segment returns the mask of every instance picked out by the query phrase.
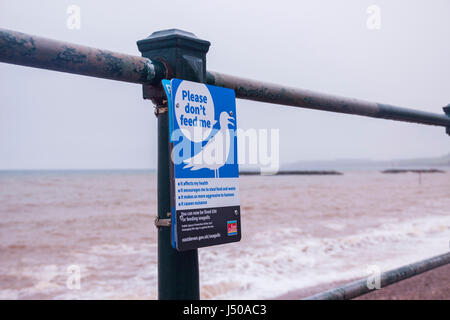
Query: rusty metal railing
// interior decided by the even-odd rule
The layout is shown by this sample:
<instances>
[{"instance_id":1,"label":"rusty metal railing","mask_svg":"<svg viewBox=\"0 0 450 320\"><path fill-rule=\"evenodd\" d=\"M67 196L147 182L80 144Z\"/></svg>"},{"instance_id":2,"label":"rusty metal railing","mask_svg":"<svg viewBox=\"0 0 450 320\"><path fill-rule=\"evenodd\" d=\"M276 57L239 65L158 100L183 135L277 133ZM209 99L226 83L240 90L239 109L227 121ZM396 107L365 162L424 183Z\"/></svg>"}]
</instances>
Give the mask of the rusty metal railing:
<instances>
[{"instance_id":1,"label":"rusty metal railing","mask_svg":"<svg viewBox=\"0 0 450 320\"><path fill-rule=\"evenodd\" d=\"M0 62L52 70L113 80L142 84L144 98L155 102L158 120L158 218L167 220L167 214L170 210L169 191L169 167L167 102L161 86L161 79L175 77L234 89L237 98L297 107L378 118L446 127L447 132L450 136L450 105L444 107L445 114L440 114L324 94L302 89L292 88L243 78L206 70L206 56L210 43L190 33L174 29L156 32L149 37L138 42L138 47L144 57L133 56L34 36L0 28ZM198 255L196 250L178 252L170 246L170 235L167 228L158 228L158 285L159 299L199 299ZM442 255L394 270L383 274L381 280L383 287L432 269L450 263L450 253ZM310 297L312 299L346 299L355 297L370 291L363 279L340 288Z\"/></svg>"},{"instance_id":2,"label":"rusty metal railing","mask_svg":"<svg viewBox=\"0 0 450 320\"><path fill-rule=\"evenodd\" d=\"M233 76L211 71L207 73L207 83L218 86L234 89L238 98L257 101L318 110L357 115L378 118L431 125L442 126L450 128L450 105L443 108L447 115L443 115L411 109L404 108L378 103L330 95L303 89L293 88L270 83Z\"/></svg>"},{"instance_id":3,"label":"rusty metal railing","mask_svg":"<svg viewBox=\"0 0 450 320\"><path fill-rule=\"evenodd\" d=\"M0 29L0 62L70 73L113 80L142 84L152 84L156 85L165 77L165 70L163 66L160 62L141 57L124 54L53 40L4 29Z\"/></svg>"},{"instance_id":4,"label":"rusty metal railing","mask_svg":"<svg viewBox=\"0 0 450 320\"><path fill-rule=\"evenodd\" d=\"M450 263L450 252L440 255L398 268L381 274L380 277L380 289L403 280L407 279L425 272L445 265ZM376 290L377 289L369 287L366 279L363 280L359 280L337 288L314 295L307 298L304 300L345 300L355 298Z\"/></svg>"}]
</instances>

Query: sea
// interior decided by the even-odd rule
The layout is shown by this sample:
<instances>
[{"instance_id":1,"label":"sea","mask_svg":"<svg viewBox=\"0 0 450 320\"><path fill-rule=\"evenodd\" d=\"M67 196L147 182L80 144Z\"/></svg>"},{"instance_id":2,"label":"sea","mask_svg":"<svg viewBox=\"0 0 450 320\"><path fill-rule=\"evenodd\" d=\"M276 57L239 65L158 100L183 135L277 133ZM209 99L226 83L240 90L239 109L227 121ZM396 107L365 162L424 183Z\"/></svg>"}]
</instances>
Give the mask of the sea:
<instances>
[{"instance_id":1,"label":"sea","mask_svg":"<svg viewBox=\"0 0 450 320\"><path fill-rule=\"evenodd\" d=\"M450 172L419 175L415 173L383 174L378 171L355 171L337 175L241 176L240 183L242 238L240 242L199 249L200 287L201 299L271 299L291 291L332 282L366 277L373 273L374 267L381 272L449 251L450 237ZM157 231L154 225L157 205L156 172L148 170L130 171L0 171L0 299L157 299Z\"/></svg>"}]
</instances>

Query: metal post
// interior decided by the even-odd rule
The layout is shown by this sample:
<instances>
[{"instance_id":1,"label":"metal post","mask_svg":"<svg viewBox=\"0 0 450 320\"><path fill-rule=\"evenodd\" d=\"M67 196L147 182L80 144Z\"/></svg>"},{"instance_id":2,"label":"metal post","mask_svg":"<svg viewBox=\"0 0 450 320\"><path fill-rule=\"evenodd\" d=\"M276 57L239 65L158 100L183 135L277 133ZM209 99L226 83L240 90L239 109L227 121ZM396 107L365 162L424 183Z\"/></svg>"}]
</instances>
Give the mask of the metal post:
<instances>
[{"instance_id":1,"label":"metal post","mask_svg":"<svg viewBox=\"0 0 450 320\"><path fill-rule=\"evenodd\" d=\"M446 105L448 106L443 107L443 109L446 115L450 118L450 104ZM450 126L447 126L446 128L446 132L449 136L450 134Z\"/></svg>"},{"instance_id":2,"label":"metal post","mask_svg":"<svg viewBox=\"0 0 450 320\"><path fill-rule=\"evenodd\" d=\"M206 79L206 54L210 46L209 42L198 38L192 33L174 29L155 32L147 38L136 42L143 57L159 61L166 67L166 79L179 78L204 83ZM198 254L197 250L179 252L172 248L170 238L170 227L158 227L158 298L163 300L170 299L189 299L196 300L200 298L199 281ZM161 85L157 87L143 85L143 94L145 99L151 99L155 105L155 113L158 118L158 176L157 180L158 194L158 219L167 219L170 211L169 154L169 139L168 124L167 101Z\"/></svg>"}]
</instances>

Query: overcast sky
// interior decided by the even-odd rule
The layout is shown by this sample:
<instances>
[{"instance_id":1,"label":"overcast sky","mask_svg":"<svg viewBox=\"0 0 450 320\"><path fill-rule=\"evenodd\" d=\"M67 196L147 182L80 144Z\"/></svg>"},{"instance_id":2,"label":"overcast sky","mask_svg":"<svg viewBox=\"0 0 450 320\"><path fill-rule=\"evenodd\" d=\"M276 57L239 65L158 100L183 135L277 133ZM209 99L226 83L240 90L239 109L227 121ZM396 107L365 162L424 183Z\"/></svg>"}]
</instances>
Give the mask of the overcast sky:
<instances>
[{"instance_id":1,"label":"overcast sky","mask_svg":"<svg viewBox=\"0 0 450 320\"><path fill-rule=\"evenodd\" d=\"M76 1L42 1L0 0L0 27L85 45L138 55L136 41L144 38L154 31L171 28L185 29L212 43L207 57L207 69L216 71L323 92L440 113L450 100L450 0L386 1L261 1ZM93 78L0 63L0 169L125 168L154 168L156 164L156 123L151 102L143 100L140 85ZM280 128L280 163L287 163L299 160L354 158L385 159L444 155L450 151L450 138L442 127L433 127L238 100L237 105L238 125L243 128ZM74 4L81 8L81 29L67 29L67 7ZM370 5L377 5L381 10L380 29L369 29L366 22L370 15L366 11Z\"/></svg>"}]
</instances>

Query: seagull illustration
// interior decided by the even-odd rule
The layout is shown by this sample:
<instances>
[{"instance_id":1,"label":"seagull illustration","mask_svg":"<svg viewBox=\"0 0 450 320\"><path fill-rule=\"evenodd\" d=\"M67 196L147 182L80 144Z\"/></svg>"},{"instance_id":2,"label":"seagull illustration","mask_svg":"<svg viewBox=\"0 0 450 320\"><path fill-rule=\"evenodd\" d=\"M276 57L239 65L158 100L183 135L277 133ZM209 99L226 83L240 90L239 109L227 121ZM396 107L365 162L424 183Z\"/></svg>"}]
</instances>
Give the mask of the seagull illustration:
<instances>
[{"instance_id":1,"label":"seagull illustration","mask_svg":"<svg viewBox=\"0 0 450 320\"><path fill-rule=\"evenodd\" d=\"M201 151L192 157L182 161L186 164L182 169L198 170L206 168L214 171L214 177L219 179L219 168L225 165L225 163L229 156L231 140L230 131L228 125L230 124L234 125L232 121L234 118L226 112L222 112L220 115L219 122L220 128L216 133L207 143L202 149ZM214 163L205 163L204 159L208 157L214 157L215 159ZM225 141L225 150L224 147L224 139Z\"/></svg>"}]
</instances>

